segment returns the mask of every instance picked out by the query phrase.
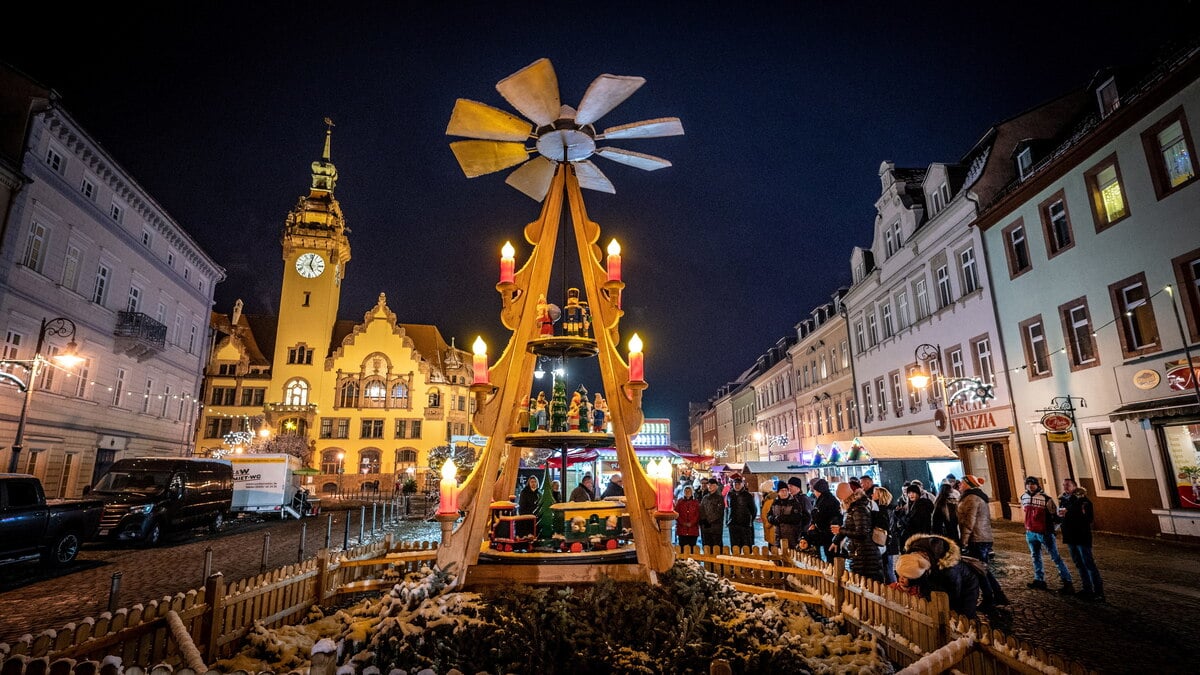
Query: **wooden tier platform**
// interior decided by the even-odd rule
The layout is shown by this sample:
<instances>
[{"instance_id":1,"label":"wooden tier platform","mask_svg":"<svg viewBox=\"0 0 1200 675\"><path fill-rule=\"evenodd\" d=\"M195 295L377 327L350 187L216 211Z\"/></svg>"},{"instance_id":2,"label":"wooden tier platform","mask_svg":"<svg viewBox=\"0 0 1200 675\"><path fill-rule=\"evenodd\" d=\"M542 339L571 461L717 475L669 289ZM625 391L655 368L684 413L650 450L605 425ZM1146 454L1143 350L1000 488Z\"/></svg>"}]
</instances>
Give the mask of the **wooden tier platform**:
<instances>
[{"instance_id":1,"label":"wooden tier platform","mask_svg":"<svg viewBox=\"0 0 1200 675\"><path fill-rule=\"evenodd\" d=\"M607 448L614 447L615 441L613 434L601 433L584 433L575 431L573 432L521 432L506 436L506 442L510 445L515 447L549 449L576 448L588 449Z\"/></svg>"},{"instance_id":2,"label":"wooden tier platform","mask_svg":"<svg viewBox=\"0 0 1200 675\"><path fill-rule=\"evenodd\" d=\"M587 337L567 336L545 336L529 340L527 344L527 350L531 353L543 356L557 358L584 358L596 356L598 352L598 346L596 340Z\"/></svg>"}]
</instances>

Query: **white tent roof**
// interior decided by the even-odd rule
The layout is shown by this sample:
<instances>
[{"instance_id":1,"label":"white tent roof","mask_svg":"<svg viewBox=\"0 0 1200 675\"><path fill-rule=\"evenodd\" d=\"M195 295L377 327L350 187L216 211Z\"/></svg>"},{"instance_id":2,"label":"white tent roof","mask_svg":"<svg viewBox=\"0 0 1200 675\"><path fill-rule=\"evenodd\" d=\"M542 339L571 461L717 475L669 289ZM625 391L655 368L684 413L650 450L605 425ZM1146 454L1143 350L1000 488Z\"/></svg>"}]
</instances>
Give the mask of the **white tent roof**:
<instances>
[{"instance_id":1,"label":"white tent roof","mask_svg":"<svg viewBox=\"0 0 1200 675\"><path fill-rule=\"evenodd\" d=\"M865 435L857 438L858 442L874 460L899 459L959 459L941 439L934 435L912 435L878 436ZM846 453L849 447L841 447L842 453Z\"/></svg>"},{"instance_id":2,"label":"white tent roof","mask_svg":"<svg viewBox=\"0 0 1200 675\"><path fill-rule=\"evenodd\" d=\"M759 475L792 474L802 473L819 470L820 467L814 467L802 464L796 461L747 461L744 470L748 473Z\"/></svg>"}]
</instances>

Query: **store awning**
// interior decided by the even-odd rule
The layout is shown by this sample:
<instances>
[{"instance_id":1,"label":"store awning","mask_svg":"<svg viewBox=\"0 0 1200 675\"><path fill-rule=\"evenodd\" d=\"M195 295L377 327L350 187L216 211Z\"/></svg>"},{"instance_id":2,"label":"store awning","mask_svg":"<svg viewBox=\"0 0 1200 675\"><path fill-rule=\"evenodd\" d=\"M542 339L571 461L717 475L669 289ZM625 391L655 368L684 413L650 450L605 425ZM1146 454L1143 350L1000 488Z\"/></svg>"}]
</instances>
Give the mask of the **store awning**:
<instances>
[{"instance_id":1,"label":"store awning","mask_svg":"<svg viewBox=\"0 0 1200 675\"><path fill-rule=\"evenodd\" d=\"M739 472L744 470L745 463L729 463L721 466L714 466L712 469L713 472Z\"/></svg>"},{"instance_id":2,"label":"store awning","mask_svg":"<svg viewBox=\"0 0 1200 675\"><path fill-rule=\"evenodd\" d=\"M844 456L849 453L850 446L857 444L865 450L870 460L911 459L958 459L957 455L936 435L915 435L877 436L865 435L859 437L852 443L838 445L846 445L840 449Z\"/></svg>"},{"instance_id":3,"label":"store awning","mask_svg":"<svg viewBox=\"0 0 1200 675\"><path fill-rule=\"evenodd\" d=\"M1111 420L1116 421L1131 419L1166 417L1200 414L1200 404L1194 394L1183 395L1164 399L1156 399L1127 404L1112 411L1109 415Z\"/></svg>"},{"instance_id":4,"label":"store awning","mask_svg":"<svg viewBox=\"0 0 1200 675\"><path fill-rule=\"evenodd\" d=\"M568 452L567 457L567 466L569 467L579 463L589 462L593 462L599 457L599 453L595 450L573 450ZM556 469L561 468L562 462L561 455L556 454L548 458L545 463L546 467Z\"/></svg>"},{"instance_id":5,"label":"store awning","mask_svg":"<svg viewBox=\"0 0 1200 675\"><path fill-rule=\"evenodd\" d=\"M635 446L632 447L638 458L647 460L664 458L674 464L683 461L695 463L704 463L713 461L713 457L702 455L695 455L691 453L682 452L670 446ZM615 448L602 448L598 450L600 460L613 461L617 460Z\"/></svg>"}]
</instances>

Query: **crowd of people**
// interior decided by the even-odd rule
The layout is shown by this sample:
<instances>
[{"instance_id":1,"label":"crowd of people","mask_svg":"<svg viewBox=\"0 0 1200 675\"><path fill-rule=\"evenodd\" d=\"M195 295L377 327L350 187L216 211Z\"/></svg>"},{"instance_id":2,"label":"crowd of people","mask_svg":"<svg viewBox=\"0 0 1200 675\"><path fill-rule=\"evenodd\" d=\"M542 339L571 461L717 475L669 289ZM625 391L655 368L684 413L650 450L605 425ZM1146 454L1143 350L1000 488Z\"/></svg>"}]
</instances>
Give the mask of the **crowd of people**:
<instances>
[{"instance_id":1,"label":"crowd of people","mask_svg":"<svg viewBox=\"0 0 1200 675\"><path fill-rule=\"evenodd\" d=\"M682 480L676 494L676 536L680 546L724 546L727 528L729 547L753 546L755 519L761 519L765 541L769 546L807 550L827 561L841 560L854 573L928 598L934 590L948 593L952 610L969 617L1001 610L1010 601L991 569L994 541L985 479L974 475L948 476L931 492L919 479L905 483L899 497L874 481L872 476L851 477L832 488L827 479L818 477L805 482L796 477L769 484L758 502L740 474L734 474L725 482L702 477L698 488L688 479ZM1092 506L1085 489L1069 478L1063 481L1063 492L1056 500L1043 491L1039 480L1030 476L1020 500L1035 577L1029 588L1047 590L1042 555L1049 554L1063 582L1059 592L1088 600L1105 601L1102 581L1092 552ZM1081 588L1077 593L1071 573L1057 550L1056 533L1060 533L1080 576Z\"/></svg>"}]
</instances>

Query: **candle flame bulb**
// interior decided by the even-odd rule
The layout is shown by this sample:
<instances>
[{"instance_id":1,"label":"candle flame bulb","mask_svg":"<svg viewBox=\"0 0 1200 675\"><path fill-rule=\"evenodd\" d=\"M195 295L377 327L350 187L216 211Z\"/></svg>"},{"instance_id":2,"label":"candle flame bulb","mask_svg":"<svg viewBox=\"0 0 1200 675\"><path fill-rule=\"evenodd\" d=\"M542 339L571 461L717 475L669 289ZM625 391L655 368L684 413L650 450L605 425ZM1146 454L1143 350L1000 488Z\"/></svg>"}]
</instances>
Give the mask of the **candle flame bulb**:
<instances>
[{"instance_id":1,"label":"candle flame bulb","mask_svg":"<svg viewBox=\"0 0 1200 675\"><path fill-rule=\"evenodd\" d=\"M457 471L457 467L452 459L448 459L443 465L441 470L442 478L446 480L456 480Z\"/></svg>"},{"instance_id":2,"label":"candle flame bulb","mask_svg":"<svg viewBox=\"0 0 1200 675\"><path fill-rule=\"evenodd\" d=\"M514 258L515 250L511 243L506 241L505 245L502 248L502 257L506 259L510 259Z\"/></svg>"},{"instance_id":3,"label":"candle flame bulb","mask_svg":"<svg viewBox=\"0 0 1200 675\"><path fill-rule=\"evenodd\" d=\"M476 355L486 355L487 351L486 345L481 336L477 336L477 337L473 344L473 353Z\"/></svg>"},{"instance_id":4,"label":"candle flame bulb","mask_svg":"<svg viewBox=\"0 0 1200 675\"><path fill-rule=\"evenodd\" d=\"M640 353L643 348L643 343L639 336L635 332L631 338L629 342L629 348L631 353Z\"/></svg>"},{"instance_id":5,"label":"candle flame bulb","mask_svg":"<svg viewBox=\"0 0 1200 675\"><path fill-rule=\"evenodd\" d=\"M608 244L607 250L608 255L620 255L621 249L620 245L615 238Z\"/></svg>"}]
</instances>

